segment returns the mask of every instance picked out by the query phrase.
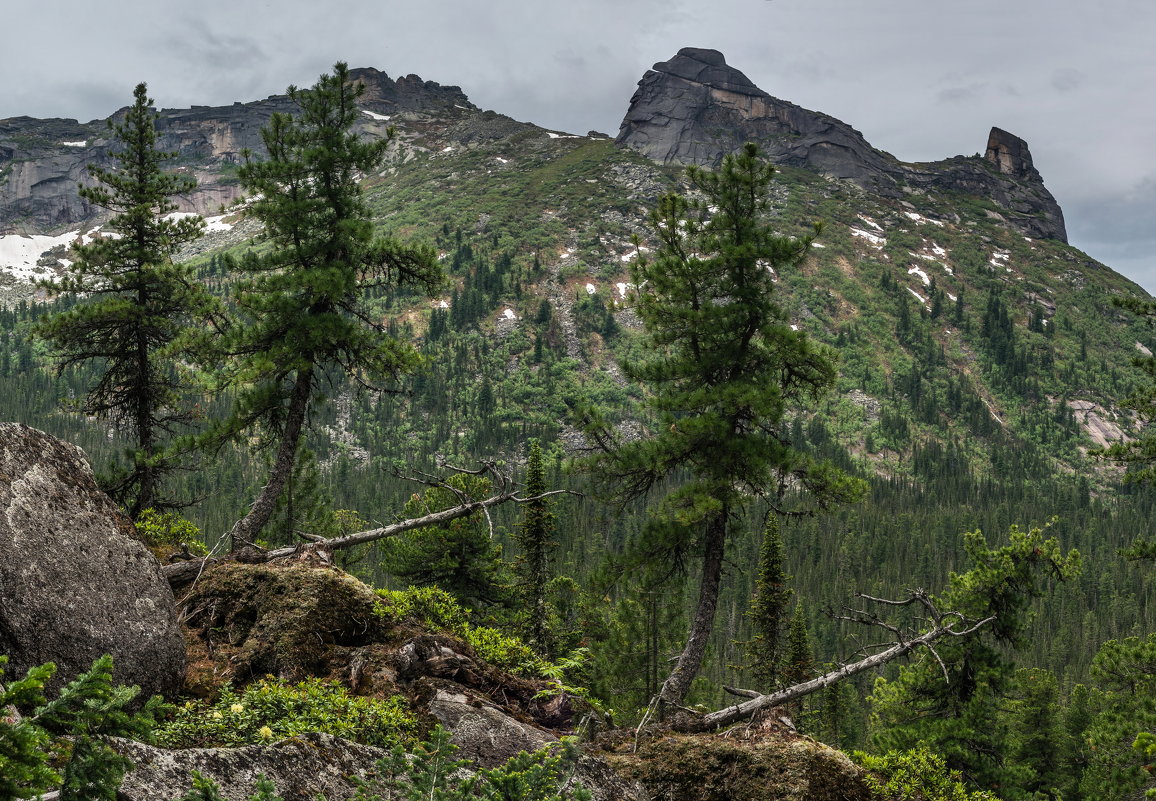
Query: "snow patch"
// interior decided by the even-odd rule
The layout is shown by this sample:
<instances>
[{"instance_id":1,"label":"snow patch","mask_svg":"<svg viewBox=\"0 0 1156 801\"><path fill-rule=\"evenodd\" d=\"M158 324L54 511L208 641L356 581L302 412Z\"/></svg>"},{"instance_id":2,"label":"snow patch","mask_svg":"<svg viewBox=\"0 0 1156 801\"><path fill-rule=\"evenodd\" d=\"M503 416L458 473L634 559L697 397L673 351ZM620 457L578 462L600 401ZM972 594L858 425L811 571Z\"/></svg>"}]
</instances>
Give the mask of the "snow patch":
<instances>
[{"instance_id":1,"label":"snow patch","mask_svg":"<svg viewBox=\"0 0 1156 801\"><path fill-rule=\"evenodd\" d=\"M1151 357L1153 354L1151 350L1138 341L1136 341L1135 346L1136 350L1146 357Z\"/></svg>"},{"instance_id":2,"label":"snow patch","mask_svg":"<svg viewBox=\"0 0 1156 801\"><path fill-rule=\"evenodd\" d=\"M621 299L625 299L628 289L634 288L632 284L624 282L619 282L615 285L617 288Z\"/></svg>"},{"instance_id":3,"label":"snow patch","mask_svg":"<svg viewBox=\"0 0 1156 801\"><path fill-rule=\"evenodd\" d=\"M446 153L453 152L454 150L455 149L451 146L447 146L443 148L441 152Z\"/></svg>"},{"instance_id":4,"label":"snow patch","mask_svg":"<svg viewBox=\"0 0 1156 801\"><path fill-rule=\"evenodd\" d=\"M222 232L231 230L234 226L234 223L225 222L224 218L229 215L219 215L205 218L205 228L206 232Z\"/></svg>"},{"instance_id":5,"label":"snow patch","mask_svg":"<svg viewBox=\"0 0 1156 801\"><path fill-rule=\"evenodd\" d=\"M388 115L384 115L365 109L361 109L362 113L375 120L382 121L387 121L392 118Z\"/></svg>"},{"instance_id":6,"label":"snow patch","mask_svg":"<svg viewBox=\"0 0 1156 801\"><path fill-rule=\"evenodd\" d=\"M822 243L814 242L813 244L812 242L812 247L817 248L823 248L827 247Z\"/></svg>"},{"instance_id":7,"label":"snow patch","mask_svg":"<svg viewBox=\"0 0 1156 801\"><path fill-rule=\"evenodd\" d=\"M907 286L908 291L917 299L925 305L928 301L915 290Z\"/></svg>"},{"instance_id":8,"label":"snow patch","mask_svg":"<svg viewBox=\"0 0 1156 801\"><path fill-rule=\"evenodd\" d=\"M917 267L913 267L908 270L908 274L910 275L914 274L919 276L925 286L930 286L930 280L927 274L921 269Z\"/></svg>"},{"instance_id":9,"label":"snow patch","mask_svg":"<svg viewBox=\"0 0 1156 801\"><path fill-rule=\"evenodd\" d=\"M58 144L69 147L73 147L78 148L87 147L87 140L82 140L78 141L63 141Z\"/></svg>"},{"instance_id":10,"label":"snow patch","mask_svg":"<svg viewBox=\"0 0 1156 801\"><path fill-rule=\"evenodd\" d=\"M443 299L443 300L438 301L437 308L442 309L448 309L450 306L449 302Z\"/></svg>"},{"instance_id":11,"label":"snow patch","mask_svg":"<svg viewBox=\"0 0 1156 801\"><path fill-rule=\"evenodd\" d=\"M875 247L880 249L885 245L887 240L883 237L862 229L854 228L850 228L851 234L856 237L860 237L865 239Z\"/></svg>"},{"instance_id":12,"label":"snow patch","mask_svg":"<svg viewBox=\"0 0 1156 801\"><path fill-rule=\"evenodd\" d=\"M547 131L548 138L556 139L583 138L576 135L561 134L553 132Z\"/></svg>"},{"instance_id":13,"label":"snow patch","mask_svg":"<svg viewBox=\"0 0 1156 801\"><path fill-rule=\"evenodd\" d=\"M860 214L857 218L876 230L882 232L884 229L875 221L871 218L865 215Z\"/></svg>"},{"instance_id":14,"label":"snow patch","mask_svg":"<svg viewBox=\"0 0 1156 801\"><path fill-rule=\"evenodd\" d=\"M797 325L795 324L791 324L790 327L792 331L798 331L799 329Z\"/></svg>"},{"instance_id":15,"label":"snow patch","mask_svg":"<svg viewBox=\"0 0 1156 801\"><path fill-rule=\"evenodd\" d=\"M33 235L29 236L14 234L0 236L0 272L10 275L19 282L30 282L44 276L45 268L37 266L37 262L43 253L61 245L71 245L79 235L79 231L73 231L56 237L41 235Z\"/></svg>"},{"instance_id":16,"label":"snow patch","mask_svg":"<svg viewBox=\"0 0 1156 801\"><path fill-rule=\"evenodd\" d=\"M507 320L515 320L516 316L515 312L511 308L506 308L502 313L502 317Z\"/></svg>"},{"instance_id":17,"label":"snow patch","mask_svg":"<svg viewBox=\"0 0 1156 801\"><path fill-rule=\"evenodd\" d=\"M958 300L957 296L953 295L950 293L946 293L948 298L953 302L957 301Z\"/></svg>"},{"instance_id":18,"label":"snow patch","mask_svg":"<svg viewBox=\"0 0 1156 801\"><path fill-rule=\"evenodd\" d=\"M585 287L586 291L588 295L594 295L597 291L597 287L592 283L587 283Z\"/></svg>"},{"instance_id":19,"label":"snow patch","mask_svg":"<svg viewBox=\"0 0 1156 801\"><path fill-rule=\"evenodd\" d=\"M508 160L504 158L500 157L495 157L496 161L502 164L507 164Z\"/></svg>"},{"instance_id":20,"label":"snow patch","mask_svg":"<svg viewBox=\"0 0 1156 801\"><path fill-rule=\"evenodd\" d=\"M914 212L907 211L903 214L915 223L929 223L939 227L944 227L944 222L928 218Z\"/></svg>"}]
</instances>

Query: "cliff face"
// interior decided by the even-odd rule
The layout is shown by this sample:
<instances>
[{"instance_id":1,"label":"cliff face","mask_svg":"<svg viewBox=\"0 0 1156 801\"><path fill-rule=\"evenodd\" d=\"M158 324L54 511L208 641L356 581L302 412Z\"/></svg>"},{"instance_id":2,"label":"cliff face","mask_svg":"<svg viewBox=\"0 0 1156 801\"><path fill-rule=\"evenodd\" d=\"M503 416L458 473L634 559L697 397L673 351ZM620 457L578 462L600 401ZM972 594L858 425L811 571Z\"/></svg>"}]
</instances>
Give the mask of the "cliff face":
<instances>
[{"instance_id":1,"label":"cliff face","mask_svg":"<svg viewBox=\"0 0 1156 801\"><path fill-rule=\"evenodd\" d=\"M990 197L1007 210L1006 220L1031 237L1067 240L1062 211L1034 168L1026 141L993 127L984 159L959 157L929 164L905 164L871 146L857 130L835 118L777 99L755 86L742 72L728 65L719 51L684 47L672 60L658 63L642 77L621 126L616 142L663 163L717 166L724 156L748 141L757 142L774 163L805 168L850 181L884 196L899 197L910 191L948 191Z\"/></svg>"},{"instance_id":2,"label":"cliff face","mask_svg":"<svg viewBox=\"0 0 1156 801\"><path fill-rule=\"evenodd\" d=\"M99 212L78 196L77 186L91 184L86 165L110 166L110 132L106 120L83 124L73 120L42 120L20 117L0 121L0 233L33 233L96 220ZM287 96L277 95L263 100L220 107L196 106L190 109L160 111L157 126L159 148L177 153L174 166L195 176L199 187L181 202L181 210L209 213L236 200L242 194L231 169L242 162L246 148L261 156L265 150L259 133L275 112L292 113L297 107ZM367 136L382 136L395 115L461 114L476 109L458 87L440 85L411 75L393 79L374 68L351 69L351 75L367 87L359 105L367 112L358 127Z\"/></svg>"}]
</instances>

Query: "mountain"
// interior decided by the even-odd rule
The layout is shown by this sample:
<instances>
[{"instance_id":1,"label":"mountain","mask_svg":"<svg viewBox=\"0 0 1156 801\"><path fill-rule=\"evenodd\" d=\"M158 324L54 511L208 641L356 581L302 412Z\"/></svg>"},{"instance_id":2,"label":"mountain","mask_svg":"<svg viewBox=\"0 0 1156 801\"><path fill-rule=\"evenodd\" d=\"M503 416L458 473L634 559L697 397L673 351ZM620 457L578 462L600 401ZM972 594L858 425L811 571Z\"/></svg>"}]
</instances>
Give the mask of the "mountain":
<instances>
[{"instance_id":1,"label":"mountain","mask_svg":"<svg viewBox=\"0 0 1156 801\"><path fill-rule=\"evenodd\" d=\"M748 141L758 142L774 163L807 168L826 175L849 180L874 193L890 198L936 191L953 191L991 198L1005 208L1010 223L1029 236L1067 241L1062 211L1033 166L1027 143L998 127L991 130L983 160L960 157L926 164L905 164L871 146L858 131L838 119L774 98L754 85L743 73L727 64L721 52L685 47L671 60L658 63L642 77L615 142L663 163L717 167L723 157Z\"/></svg>"},{"instance_id":2,"label":"mountain","mask_svg":"<svg viewBox=\"0 0 1156 801\"><path fill-rule=\"evenodd\" d=\"M981 528L996 536L1011 525L1064 517L1056 531L1087 558L1086 575L1032 624L1033 663L1060 666L1077 680L1088 672L1089 644L1150 628L1156 613L1140 572L1121 564L1115 550L1151 524L1151 498L1118 488L1119 470L1088 457L1089 448L1135 432L1136 422L1120 401L1146 381L1131 357L1156 350L1152 332L1111 303L1115 298L1147 295L1137 285L1066 243L1062 212L1035 169L1027 143L996 127L981 154L908 165L872 147L851 126L763 93L714 51L687 49L643 75L617 138L550 131L475 107L458 88L358 69L366 88L359 131L370 137L397 130L387 166L364 180L365 197L381 230L434 243L451 282L435 300L393 291L374 298L376 312L419 343L428 360L405 396L373 397L339 385L313 419L313 465L334 507L360 510L367 519L387 518L413 491L388 468L497 454L517 465L529 436L551 443L554 462L583 443L566 418L575 403L595 405L627 431L637 431L646 419L618 362L640 347L638 319L630 309L630 263L655 244L646 215L663 193L685 187L683 164L713 165L745 140L757 140L778 166L773 202L774 226L783 234L804 234L824 223L813 253L801 270L777 276L789 322L839 354L838 389L816 407L794 414L784 437L860 473L873 483L870 503L791 524L789 569L808 604L819 653L830 659L841 639L817 610L840 605L849 586L879 593L911 586L940 587L964 559L959 532ZM68 412L66 403L86 391L84 370L56 377L27 324L49 302L27 280L57 268L72 240L103 221L74 194L85 163L108 158L104 124L19 118L0 121L0 270L0 381L0 419L21 420L82 445L97 463L114 458L123 445L112 428ZM228 282L220 256L243 253L260 233L237 200L236 167L246 146L260 155L259 128L271 113L293 108L280 96L254 102L161 112L162 145L180 153L174 164L202 183L183 208L212 215L208 234L184 254L213 287ZM621 552L643 526L640 509L614 514L589 498L566 510L558 570L586 582L603 554ZM262 454L237 449L211 469L187 476L187 495L207 499L188 513L209 532L223 531L263 474ZM719 628L735 635L716 642L710 677L732 680L753 577L741 567L757 562L757 519L735 550ZM675 632L683 599L673 590L655 603ZM630 655L650 640L638 631L619 646ZM228 398L210 398L206 413L221 412ZM621 676L647 675L640 663L629 663ZM551 480L576 488L578 480L558 471ZM512 512L499 512L497 529L516 523ZM1100 599L1103 613L1087 613L1089 597ZM304 479L294 504L306 509Z\"/></svg>"}]
</instances>

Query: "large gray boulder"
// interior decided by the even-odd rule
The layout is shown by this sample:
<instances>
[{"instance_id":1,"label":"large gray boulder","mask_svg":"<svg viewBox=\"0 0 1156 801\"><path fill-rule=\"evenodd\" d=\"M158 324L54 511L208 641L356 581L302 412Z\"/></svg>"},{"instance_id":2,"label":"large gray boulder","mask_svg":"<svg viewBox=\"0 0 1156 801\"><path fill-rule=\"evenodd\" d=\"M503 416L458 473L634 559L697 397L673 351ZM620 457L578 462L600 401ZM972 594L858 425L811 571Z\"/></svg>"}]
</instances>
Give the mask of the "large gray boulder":
<instances>
[{"instance_id":1,"label":"large gray boulder","mask_svg":"<svg viewBox=\"0 0 1156 801\"><path fill-rule=\"evenodd\" d=\"M145 697L154 694L173 696L180 689L185 669L185 645L177 622L175 600L154 556L137 538L132 524L98 488L82 450L38 430L14 423L0 423L0 652L9 657L8 676L22 675L30 667L50 661L58 665L53 685L58 687L90 667L95 659L106 653L113 655L116 681L140 686Z\"/></svg>"}]
</instances>

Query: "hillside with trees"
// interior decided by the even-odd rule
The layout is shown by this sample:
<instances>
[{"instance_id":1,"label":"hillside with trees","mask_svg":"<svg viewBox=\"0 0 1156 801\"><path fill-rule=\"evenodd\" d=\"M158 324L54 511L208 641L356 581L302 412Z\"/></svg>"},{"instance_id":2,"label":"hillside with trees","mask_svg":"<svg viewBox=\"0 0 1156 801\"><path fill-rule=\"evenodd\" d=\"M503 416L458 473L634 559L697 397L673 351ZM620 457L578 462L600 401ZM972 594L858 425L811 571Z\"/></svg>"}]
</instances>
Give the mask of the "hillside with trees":
<instances>
[{"instance_id":1,"label":"hillside with trees","mask_svg":"<svg viewBox=\"0 0 1156 801\"><path fill-rule=\"evenodd\" d=\"M0 418L35 426L80 446L160 558L178 596L205 572L303 557L349 573L501 665L581 699L600 728L692 732L770 719L847 752L885 781L914 772L964 783L938 797L1125 799L1151 788L1156 610L1151 555L1151 301L1137 286L1058 239L1028 236L1010 201L904 175L990 172L990 181L1035 185L980 156L882 172L908 189L878 192L791 162L774 166L755 142L707 167L658 164L601 136L565 136L423 94L385 125L383 94L341 63L310 90L291 89L263 130L260 150L210 165L248 196L206 226L191 212L174 215L172 196L189 193L178 152L165 152L143 85L84 198L109 211L91 242L44 254L39 289L12 282L0 311ZM190 703L189 732L212 726L213 704L256 675ZM4 690L6 703L36 706L38 676ZM153 724L112 713L104 733L130 733ZM44 786L47 768L30 759L25 787ZM23 742L68 732L80 715Z\"/></svg>"}]
</instances>

